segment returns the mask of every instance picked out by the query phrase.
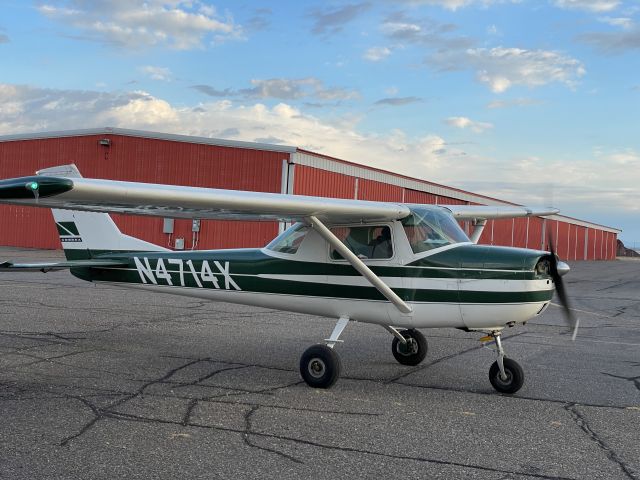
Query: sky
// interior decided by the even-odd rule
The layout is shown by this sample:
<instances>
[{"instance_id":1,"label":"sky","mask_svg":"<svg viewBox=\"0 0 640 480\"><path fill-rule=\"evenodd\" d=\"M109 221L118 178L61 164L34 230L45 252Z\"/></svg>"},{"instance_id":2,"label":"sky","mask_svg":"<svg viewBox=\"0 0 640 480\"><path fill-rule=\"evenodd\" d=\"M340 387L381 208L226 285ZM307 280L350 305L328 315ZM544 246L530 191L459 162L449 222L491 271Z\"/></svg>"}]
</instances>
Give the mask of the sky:
<instances>
[{"instance_id":1,"label":"sky","mask_svg":"<svg viewBox=\"0 0 640 480\"><path fill-rule=\"evenodd\" d=\"M345 1L71 0L0 0L0 135L98 127L116 127L248 141L285 144L526 205L553 205L566 215L622 229L621 240L640 247L640 0L395 0Z\"/></svg>"}]
</instances>

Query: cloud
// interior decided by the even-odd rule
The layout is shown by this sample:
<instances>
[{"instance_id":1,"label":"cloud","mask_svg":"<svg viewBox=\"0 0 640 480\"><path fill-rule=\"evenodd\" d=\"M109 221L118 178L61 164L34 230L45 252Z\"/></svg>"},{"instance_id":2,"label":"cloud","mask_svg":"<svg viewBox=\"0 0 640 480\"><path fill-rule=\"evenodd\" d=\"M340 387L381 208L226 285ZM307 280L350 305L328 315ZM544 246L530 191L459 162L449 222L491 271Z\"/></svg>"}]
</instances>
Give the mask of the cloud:
<instances>
[{"instance_id":1,"label":"cloud","mask_svg":"<svg viewBox=\"0 0 640 480\"><path fill-rule=\"evenodd\" d=\"M616 27L620 27L624 29L630 29L634 24L633 19L626 17L601 17L597 19L603 23Z\"/></svg>"},{"instance_id":2,"label":"cloud","mask_svg":"<svg viewBox=\"0 0 640 480\"><path fill-rule=\"evenodd\" d=\"M606 12L614 10L621 3L620 0L554 0L554 5L561 8L570 9L578 9L593 12Z\"/></svg>"},{"instance_id":3,"label":"cloud","mask_svg":"<svg viewBox=\"0 0 640 480\"><path fill-rule=\"evenodd\" d=\"M255 32L265 30L271 25L272 10L268 8L259 8L254 11L254 15L247 21L246 28L248 31Z\"/></svg>"},{"instance_id":4,"label":"cloud","mask_svg":"<svg viewBox=\"0 0 640 480\"><path fill-rule=\"evenodd\" d=\"M310 12L308 16L312 18L314 22L311 32L317 35L330 35L340 32L346 24L352 21L360 15L370 9L371 4L367 2L347 5L336 9L323 9L325 10L316 9Z\"/></svg>"},{"instance_id":5,"label":"cloud","mask_svg":"<svg viewBox=\"0 0 640 480\"><path fill-rule=\"evenodd\" d=\"M36 8L40 13L50 19L78 30L82 38L122 48L142 49L157 46L166 46L179 50L185 50L204 47L206 43L242 38L242 28L234 24L232 17L221 18L213 8L198 1L166 0L94 0L90 2L85 0L54 0L54 4L44 4Z\"/></svg>"},{"instance_id":6,"label":"cloud","mask_svg":"<svg viewBox=\"0 0 640 480\"><path fill-rule=\"evenodd\" d=\"M194 85L190 87L206 95L213 97L228 97L237 94L232 90L228 88L224 90L218 90L212 86L199 84L201 85Z\"/></svg>"},{"instance_id":7,"label":"cloud","mask_svg":"<svg viewBox=\"0 0 640 480\"><path fill-rule=\"evenodd\" d=\"M392 52L390 48L386 47L372 47L367 50L363 56L364 59L374 62L377 62L382 60L389 56Z\"/></svg>"},{"instance_id":8,"label":"cloud","mask_svg":"<svg viewBox=\"0 0 640 480\"><path fill-rule=\"evenodd\" d=\"M439 6L454 11L460 8L472 6L488 7L494 4L514 3L518 3L522 0L405 0L409 3L419 5Z\"/></svg>"},{"instance_id":9,"label":"cloud","mask_svg":"<svg viewBox=\"0 0 640 480\"><path fill-rule=\"evenodd\" d=\"M124 124L133 119L146 123L150 127L169 120L176 114L167 102L155 98L145 92L139 91L117 93L77 90L46 89L20 85L0 84L0 132L5 133L86 128L109 125L115 123Z\"/></svg>"},{"instance_id":10,"label":"cloud","mask_svg":"<svg viewBox=\"0 0 640 480\"><path fill-rule=\"evenodd\" d=\"M482 133L485 131L493 128L493 124L484 122L480 122L474 121L466 117L450 117L445 120L445 123L451 126L462 129L469 129L475 133Z\"/></svg>"},{"instance_id":11,"label":"cloud","mask_svg":"<svg viewBox=\"0 0 640 480\"><path fill-rule=\"evenodd\" d=\"M428 18L418 18L414 16L410 16L403 12L395 12L386 17L381 26L381 30L386 36L400 45L413 44L439 49L454 50L471 47L474 42L466 36L455 36L449 35L457 30L458 26L451 24L444 24Z\"/></svg>"},{"instance_id":12,"label":"cloud","mask_svg":"<svg viewBox=\"0 0 640 480\"><path fill-rule=\"evenodd\" d=\"M358 92L338 87L327 87L321 80L314 77L307 77L298 79L277 78L269 79L255 79L251 80L252 87L236 90L226 89L222 91L207 85L195 85L191 87L211 97L236 96L251 99L266 99L271 98L283 100L295 100L305 98L312 98L326 101L349 100L359 98Z\"/></svg>"},{"instance_id":13,"label":"cloud","mask_svg":"<svg viewBox=\"0 0 640 480\"><path fill-rule=\"evenodd\" d=\"M140 71L145 74L149 76L152 80L166 81L170 81L172 78L172 74L169 68L164 67L152 66L149 65L147 66L140 67Z\"/></svg>"},{"instance_id":14,"label":"cloud","mask_svg":"<svg viewBox=\"0 0 640 480\"><path fill-rule=\"evenodd\" d=\"M516 98L509 100L494 100L487 104L487 108L492 109L504 108L515 107L521 107L537 105L544 103L540 100L529 98L521 97L523 98Z\"/></svg>"},{"instance_id":15,"label":"cloud","mask_svg":"<svg viewBox=\"0 0 640 480\"><path fill-rule=\"evenodd\" d=\"M384 98L379 100L375 102L375 105L404 106L410 104L423 102L423 99L418 97L411 96L409 97L400 97Z\"/></svg>"},{"instance_id":16,"label":"cloud","mask_svg":"<svg viewBox=\"0 0 640 480\"><path fill-rule=\"evenodd\" d=\"M5 34L1 34L0 32L0 44L7 43L11 42L10 41L9 37Z\"/></svg>"},{"instance_id":17,"label":"cloud","mask_svg":"<svg viewBox=\"0 0 640 480\"><path fill-rule=\"evenodd\" d=\"M580 35L578 39L592 46L601 52L607 54L620 54L632 50L636 50L640 49L640 27L637 26L623 31L609 32L593 32Z\"/></svg>"},{"instance_id":18,"label":"cloud","mask_svg":"<svg viewBox=\"0 0 640 480\"><path fill-rule=\"evenodd\" d=\"M554 82L560 82L572 88L586 72L581 62L558 52L551 51L496 47L491 49L481 48L469 49L462 51L442 51L428 57L427 63L444 71L462 70L467 68L475 70L477 80L487 85L495 93L501 93L516 85L531 87L537 87Z\"/></svg>"}]
</instances>

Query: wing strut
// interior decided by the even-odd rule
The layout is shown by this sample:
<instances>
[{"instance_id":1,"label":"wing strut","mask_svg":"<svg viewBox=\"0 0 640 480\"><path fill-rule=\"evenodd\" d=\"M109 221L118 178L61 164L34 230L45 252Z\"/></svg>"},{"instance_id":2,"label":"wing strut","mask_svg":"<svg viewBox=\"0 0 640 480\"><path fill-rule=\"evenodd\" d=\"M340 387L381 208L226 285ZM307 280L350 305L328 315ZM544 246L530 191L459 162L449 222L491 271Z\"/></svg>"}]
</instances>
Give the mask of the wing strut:
<instances>
[{"instance_id":1,"label":"wing strut","mask_svg":"<svg viewBox=\"0 0 640 480\"><path fill-rule=\"evenodd\" d=\"M308 218L314 229L334 248L366 279L386 298L402 313L407 314L412 312L412 308L407 304L368 267L349 249L319 220L314 216L309 216Z\"/></svg>"},{"instance_id":2,"label":"wing strut","mask_svg":"<svg viewBox=\"0 0 640 480\"><path fill-rule=\"evenodd\" d=\"M487 220L485 219L473 219L474 230L470 236L470 239L472 242L477 244L482 234L484 229L487 222Z\"/></svg>"}]
</instances>

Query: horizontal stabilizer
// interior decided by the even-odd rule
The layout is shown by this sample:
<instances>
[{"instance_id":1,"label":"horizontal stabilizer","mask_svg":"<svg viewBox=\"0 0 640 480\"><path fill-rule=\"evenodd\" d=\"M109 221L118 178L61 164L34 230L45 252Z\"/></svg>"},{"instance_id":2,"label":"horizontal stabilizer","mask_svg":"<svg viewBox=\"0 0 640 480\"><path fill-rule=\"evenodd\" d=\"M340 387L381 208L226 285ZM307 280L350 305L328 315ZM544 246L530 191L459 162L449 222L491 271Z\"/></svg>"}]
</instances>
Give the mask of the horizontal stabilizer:
<instances>
[{"instance_id":1,"label":"horizontal stabilizer","mask_svg":"<svg viewBox=\"0 0 640 480\"><path fill-rule=\"evenodd\" d=\"M125 266L128 264L120 260L107 260L109 259L97 260L82 260L42 263L20 263L6 262L0 263L0 272L5 271L39 271L44 273L52 271L67 269L77 267L100 267L121 266Z\"/></svg>"}]
</instances>

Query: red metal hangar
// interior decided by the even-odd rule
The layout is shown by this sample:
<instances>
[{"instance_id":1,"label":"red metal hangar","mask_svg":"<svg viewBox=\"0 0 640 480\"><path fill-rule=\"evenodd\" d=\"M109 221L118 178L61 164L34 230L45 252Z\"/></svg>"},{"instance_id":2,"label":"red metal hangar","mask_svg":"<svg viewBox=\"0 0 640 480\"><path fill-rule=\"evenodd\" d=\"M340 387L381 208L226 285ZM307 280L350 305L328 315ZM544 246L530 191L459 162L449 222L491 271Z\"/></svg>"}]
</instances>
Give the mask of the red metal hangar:
<instances>
[{"instance_id":1,"label":"red metal hangar","mask_svg":"<svg viewBox=\"0 0 640 480\"><path fill-rule=\"evenodd\" d=\"M85 177L192 186L411 203L491 205L512 205L504 201L287 146L234 141L113 128L94 129L0 136L0 178L24 176L46 167L75 163ZM547 231L557 239L557 253L565 260L615 260L617 235L621 230L560 215L547 218L527 218L489 221L478 243L531 248L546 248ZM279 225L272 222L192 221L112 215L123 232L157 244L187 249L262 247L278 233ZM39 248L59 248L58 234L47 210L15 206L0 206L0 245Z\"/></svg>"}]
</instances>

